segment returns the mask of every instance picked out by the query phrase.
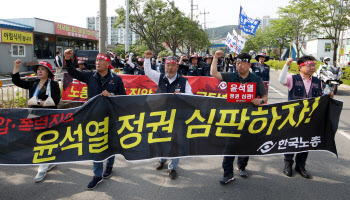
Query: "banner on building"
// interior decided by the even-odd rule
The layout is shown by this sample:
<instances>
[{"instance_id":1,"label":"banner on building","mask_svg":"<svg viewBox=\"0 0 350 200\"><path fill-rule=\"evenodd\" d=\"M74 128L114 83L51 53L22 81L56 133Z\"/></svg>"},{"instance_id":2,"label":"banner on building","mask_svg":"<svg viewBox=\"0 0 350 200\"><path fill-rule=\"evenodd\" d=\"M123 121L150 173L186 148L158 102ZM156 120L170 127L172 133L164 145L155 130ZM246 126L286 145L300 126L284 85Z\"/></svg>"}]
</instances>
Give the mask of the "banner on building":
<instances>
[{"instance_id":1,"label":"banner on building","mask_svg":"<svg viewBox=\"0 0 350 200\"><path fill-rule=\"evenodd\" d=\"M126 160L142 160L162 157L169 158L173 157L239 155L251 156L258 155L267 155L319 150L324 150L337 154L334 138L338 127L340 113L342 108L342 102L331 99L327 96L316 98L266 105L257 107L250 103L227 103L226 99L189 95L156 94L152 95L120 96L107 97L97 96L78 108L64 109L0 109L0 165L21 165L51 163L65 163L90 160L101 161L115 154L123 155Z\"/></svg>"},{"instance_id":2,"label":"banner on building","mask_svg":"<svg viewBox=\"0 0 350 200\"><path fill-rule=\"evenodd\" d=\"M29 32L19 31L15 30L1 29L0 28L1 32L0 42L7 43L25 44L33 44L33 33Z\"/></svg>"},{"instance_id":3,"label":"banner on building","mask_svg":"<svg viewBox=\"0 0 350 200\"><path fill-rule=\"evenodd\" d=\"M99 32L94 30L87 29L69 25L55 22L55 34L73 37L88 39L95 40L99 40Z\"/></svg>"},{"instance_id":4,"label":"banner on building","mask_svg":"<svg viewBox=\"0 0 350 200\"><path fill-rule=\"evenodd\" d=\"M261 21L253 19L248 17L245 12L244 12L242 7L240 7L240 12L239 21L240 19L239 25L239 29L243 30L246 34L249 34L255 36L255 33Z\"/></svg>"}]
</instances>

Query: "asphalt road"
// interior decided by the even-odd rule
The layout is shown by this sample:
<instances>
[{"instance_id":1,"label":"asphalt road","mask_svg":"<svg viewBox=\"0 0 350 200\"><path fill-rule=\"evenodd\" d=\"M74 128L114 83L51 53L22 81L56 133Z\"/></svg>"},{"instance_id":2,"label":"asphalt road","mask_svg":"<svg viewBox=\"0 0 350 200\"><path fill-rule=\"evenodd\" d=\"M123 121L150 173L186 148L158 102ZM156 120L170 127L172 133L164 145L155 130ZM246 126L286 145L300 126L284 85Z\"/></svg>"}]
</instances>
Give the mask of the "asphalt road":
<instances>
[{"instance_id":1,"label":"asphalt road","mask_svg":"<svg viewBox=\"0 0 350 200\"><path fill-rule=\"evenodd\" d=\"M279 155L260 157L251 157L247 169L249 178L242 178L236 173L236 180L225 186L218 184L223 172L221 167L222 157L208 157L186 158L181 159L177 172L179 176L176 180L170 180L167 175L167 170L155 171L156 160L133 162L126 162L122 156L117 156L113 176L109 179L105 180L96 188L92 191L87 191L86 187L93 175L91 162L59 165L49 172L44 181L40 183L34 183L33 179L38 168L34 166L0 166L0 199L24 199L28 200L47 199L179 199L183 200L188 199L293 199L350 199L350 119L350 87L341 86L335 98L341 100L344 104L336 140L339 158L328 152L310 152L306 167L314 178L310 180L304 179L294 171L294 176L290 178L285 176L282 172L284 166L283 155ZM287 88L277 82L278 72L272 70L269 94L269 103L287 101Z\"/></svg>"}]
</instances>

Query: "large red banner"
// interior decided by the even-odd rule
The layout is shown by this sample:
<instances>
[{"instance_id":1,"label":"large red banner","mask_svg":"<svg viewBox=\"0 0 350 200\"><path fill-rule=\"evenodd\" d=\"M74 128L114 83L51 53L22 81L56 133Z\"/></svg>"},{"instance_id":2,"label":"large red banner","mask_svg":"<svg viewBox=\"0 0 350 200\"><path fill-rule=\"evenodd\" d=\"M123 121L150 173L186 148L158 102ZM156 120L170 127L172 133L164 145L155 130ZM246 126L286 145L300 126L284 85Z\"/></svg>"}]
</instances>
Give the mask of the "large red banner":
<instances>
[{"instance_id":1,"label":"large red banner","mask_svg":"<svg viewBox=\"0 0 350 200\"><path fill-rule=\"evenodd\" d=\"M188 80L191 86L193 94L198 95L207 96L227 98L227 82L222 82L217 79L212 77L194 76L185 76ZM122 78L126 91L126 95L133 95L154 94L157 88L157 85L145 75L118 75ZM64 75L64 79L62 96L62 100L67 101L78 101L83 102L87 101L87 85L84 83L74 79L66 73Z\"/></svg>"}]
</instances>

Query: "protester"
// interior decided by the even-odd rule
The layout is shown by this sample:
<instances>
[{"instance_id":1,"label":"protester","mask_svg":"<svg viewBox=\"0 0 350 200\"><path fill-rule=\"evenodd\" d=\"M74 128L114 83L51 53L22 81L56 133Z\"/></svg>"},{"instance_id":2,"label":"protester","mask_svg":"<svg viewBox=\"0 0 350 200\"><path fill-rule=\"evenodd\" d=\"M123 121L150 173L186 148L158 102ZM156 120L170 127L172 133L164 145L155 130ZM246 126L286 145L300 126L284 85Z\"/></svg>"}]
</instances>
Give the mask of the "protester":
<instances>
[{"instance_id":1,"label":"protester","mask_svg":"<svg viewBox=\"0 0 350 200\"><path fill-rule=\"evenodd\" d=\"M29 108L46 108L55 109L59 103L61 98L60 93L59 83L53 80L54 76L52 71L52 67L50 63L46 61L42 61L38 64L32 66L32 70L37 74L38 78L34 80L21 80L19 73L19 68L22 62L18 58L14 63L14 67L12 77L12 82L17 86L24 89L29 89L29 98L28 102ZM35 182L39 182L43 180L47 174L47 172L57 165L51 164L43 164L39 165L38 172L34 180Z\"/></svg>"},{"instance_id":2,"label":"protester","mask_svg":"<svg viewBox=\"0 0 350 200\"><path fill-rule=\"evenodd\" d=\"M267 64L263 63L266 62L270 59L269 58L265 53L260 53L254 58L259 62L257 63L253 63L251 64L252 72L255 75L259 77L264 81L269 81L270 79L270 74L269 76L270 70L270 68Z\"/></svg>"},{"instance_id":3,"label":"protester","mask_svg":"<svg viewBox=\"0 0 350 200\"><path fill-rule=\"evenodd\" d=\"M236 69L236 61L237 57L234 57L233 59L232 54L229 54L227 58L225 58L225 66L226 70L223 71L230 72L237 72Z\"/></svg>"},{"instance_id":4,"label":"protester","mask_svg":"<svg viewBox=\"0 0 350 200\"><path fill-rule=\"evenodd\" d=\"M78 80L86 83L88 91L88 100L97 95L107 96L106 97L114 95L126 95L124 85L121 77L115 74L110 70L111 62L109 54L105 53L98 53L96 60L96 68L97 72L92 71L88 72L80 71L76 70L72 63L71 59L73 55L73 51L71 49L67 49L64 53L65 54L66 64L69 75ZM94 169L93 167L94 175L92 181L88 184L87 189L91 190L95 188L102 180L104 178L106 179L111 177L115 157L113 156L107 159L107 165L105 170L103 174L103 162L94 162Z\"/></svg>"},{"instance_id":5,"label":"protester","mask_svg":"<svg viewBox=\"0 0 350 200\"><path fill-rule=\"evenodd\" d=\"M210 76L210 68L213 58L214 57L208 54L204 59L204 61L205 63L203 68L203 72L205 76Z\"/></svg>"},{"instance_id":6,"label":"protester","mask_svg":"<svg viewBox=\"0 0 350 200\"><path fill-rule=\"evenodd\" d=\"M190 76L202 76L203 70L202 66L199 63L201 59L201 57L195 54L196 55L192 55L189 60L190 64L189 69L187 75Z\"/></svg>"},{"instance_id":7,"label":"protester","mask_svg":"<svg viewBox=\"0 0 350 200\"><path fill-rule=\"evenodd\" d=\"M302 56L297 62L300 74L291 75L287 75L289 68L294 60L292 58L288 58L284 67L281 72L279 76L279 82L284 85L288 87L288 101L299 99L309 98L322 96L322 85L321 80L316 77L311 76L315 71L316 63L313 61L317 60L312 56ZM308 155L308 152L303 152L301 153L297 153L295 159L296 164L294 169L303 177L308 179L312 177L305 168ZM284 158L285 166L283 172L285 175L291 177L293 173L292 170L292 166L294 162L293 158L295 154L284 154ZM331 98L335 97L333 91L330 95Z\"/></svg>"},{"instance_id":8,"label":"protester","mask_svg":"<svg viewBox=\"0 0 350 200\"><path fill-rule=\"evenodd\" d=\"M76 70L83 71L90 71L86 68L85 63L86 62L82 60L78 60L77 65L78 65L78 69Z\"/></svg>"},{"instance_id":9,"label":"protester","mask_svg":"<svg viewBox=\"0 0 350 200\"><path fill-rule=\"evenodd\" d=\"M250 62L251 58L250 54L242 53L237 56L237 73L227 72L221 72L221 73L217 71L217 63L219 58L223 56L223 51L216 51L211 67L211 76L215 77L221 81L230 82L239 82L244 84L246 83L255 82L257 85L256 90L256 98L251 101L255 106L259 106L267 102L267 93L264 85L262 80L258 77L253 74L249 71L251 64ZM223 184L226 184L234 180L233 169L233 164L235 157L233 156L224 156L222 166L224 170L224 174L222 179L219 182ZM248 163L249 157L245 156L238 156L237 168L241 177L247 177L248 175L245 169ZM259 96L261 98L257 98Z\"/></svg>"},{"instance_id":10,"label":"protester","mask_svg":"<svg viewBox=\"0 0 350 200\"><path fill-rule=\"evenodd\" d=\"M125 62L123 66L123 74L127 74L132 75L134 74L134 70L133 69L130 65L129 63L129 59L126 54Z\"/></svg>"},{"instance_id":11,"label":"protester","mask_svg":"<svg viewBox=\"0 0 350 200\"><path fill-rule=\"evenodd\" d=\"M165 59L165 73L160 73L156 71L151 69L150 59L153 55L152 51L145 51L145 60L144 65L145 73L151 80L157 84L157 88L156 93L167 93L180 94L178 93L193 94L190 87L188 80L177 73L178 67L179 67L177 58L173 56L170 56ZM179 163L179 158L173 158L168 165L170 179L176 179L177 175L176 170ZM168 159L160 159L156 169L159 170L163 168L167 160Z\"/></svg>"},{"instance_id":12,"label":"protester","mask_svg":"<svg viewBox=\"0 0 350 200\"><path fill-rule=\"evenodd\" d=\"M180 57L179 66L179 70L178 70L180 75L186 75L184 76L188 75L188 71L190 66L190 63L188 57L184 54Z\"/></svg>"},{"instance_id":13,"label":"protester","mask_svg":"<svg viewBox=\"0 0 350 200\"><path fill-rule=\"evenodd\" d=\"M138 58L137 59L137 63L133 63L131 62L132 58L132 56L135 54L131 53L130 53L128 61L128 64L133 68L134 74L135 75L145 75L144 68L144 59L140 57Z\"/></svg>"}]
</instances>

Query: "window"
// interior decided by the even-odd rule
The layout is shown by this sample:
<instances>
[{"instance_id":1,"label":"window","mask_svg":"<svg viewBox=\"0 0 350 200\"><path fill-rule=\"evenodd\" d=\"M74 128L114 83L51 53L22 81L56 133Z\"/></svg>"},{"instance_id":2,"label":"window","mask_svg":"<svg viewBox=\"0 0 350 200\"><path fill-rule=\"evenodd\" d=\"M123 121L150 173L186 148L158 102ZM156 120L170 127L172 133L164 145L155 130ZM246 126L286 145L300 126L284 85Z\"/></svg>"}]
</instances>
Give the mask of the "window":
<instances>
[{"instance_id":1,"label":"window","mask_svg":"<svg viewBox=\"0 0 350 200\"><path fill-rule=\"evenodd\" d=\"M331 50L331 43L325 43L325 52L330 52Z\"/></svg>"},{"instance_id":2,"label":"window","mask_svg":"<svg viewBox=\"0 0 350 200\"><path fill-rule=\"evenodd\" d=\"M11 46L12 50L12 57L25 57L25 46L23 45L12 44Z\"/></svg>"}]
</instances>

